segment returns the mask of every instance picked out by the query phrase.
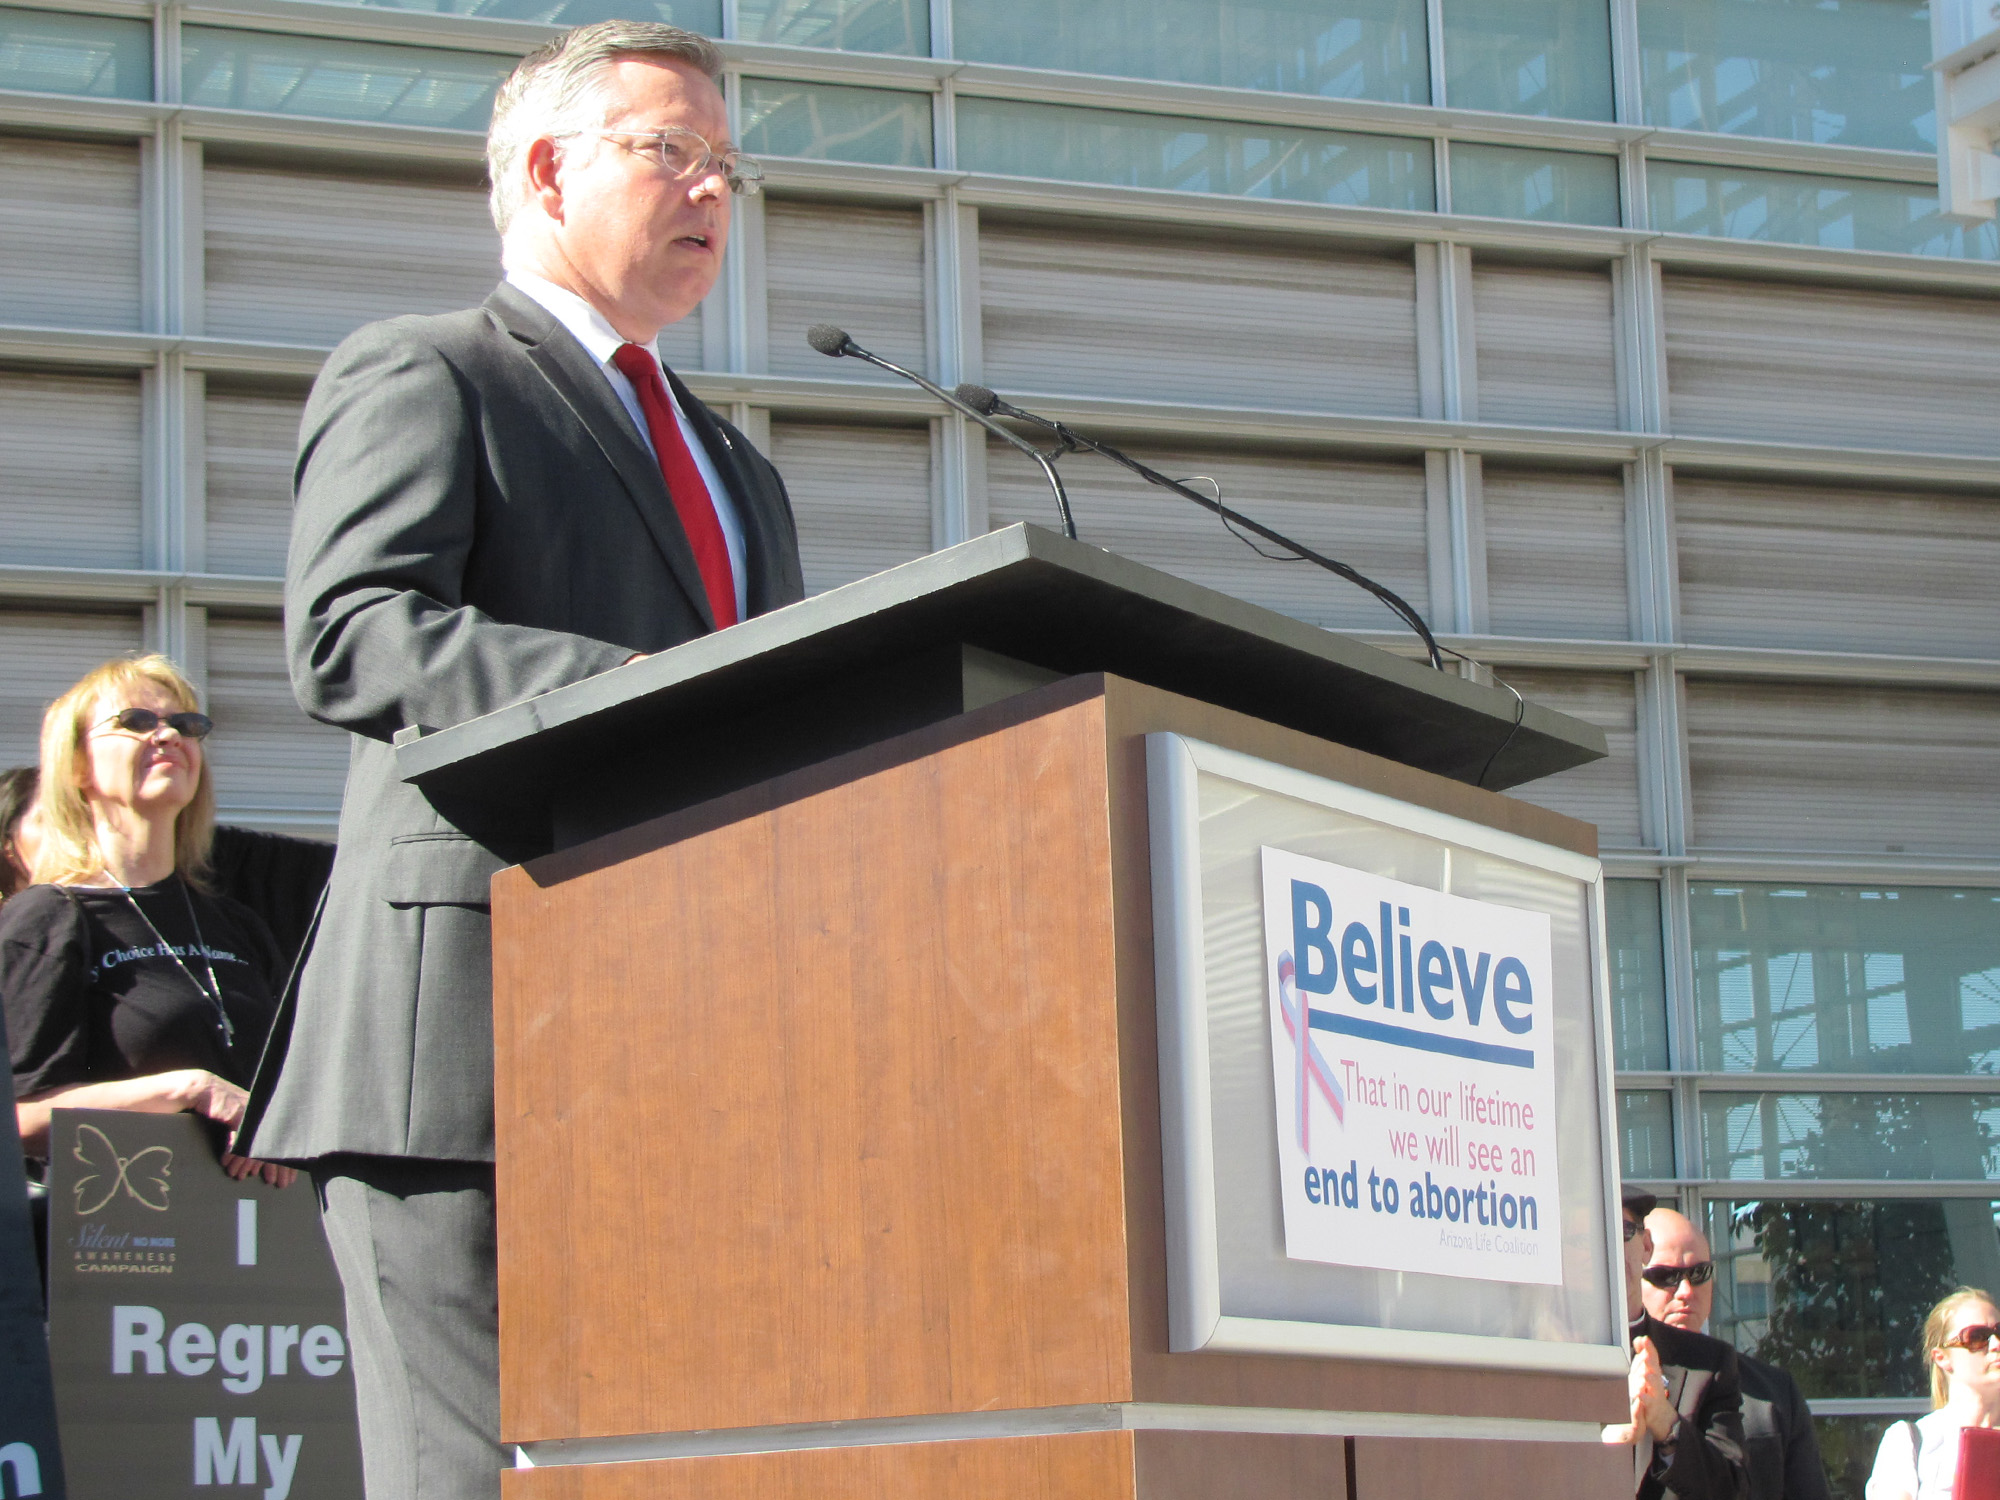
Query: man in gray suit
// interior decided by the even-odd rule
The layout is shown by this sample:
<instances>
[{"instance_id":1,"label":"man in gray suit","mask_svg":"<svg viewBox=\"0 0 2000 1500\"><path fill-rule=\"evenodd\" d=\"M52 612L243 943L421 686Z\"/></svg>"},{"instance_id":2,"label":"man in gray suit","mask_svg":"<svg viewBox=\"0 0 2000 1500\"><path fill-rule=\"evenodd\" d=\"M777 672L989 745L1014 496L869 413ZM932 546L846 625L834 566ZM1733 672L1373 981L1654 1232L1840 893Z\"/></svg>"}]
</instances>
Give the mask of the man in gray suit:
<instances>
[{"instance_id":1,"label":"man in gray suit","mask_svg":"<svg viewBox=\"0 0 2000 1500\"><path fill-rule=\"evenodd\" d=\"M1784 1370L1746 1354L1739 1354L1746 1456L1752 1500L1831 1500L1810 1411L1797 1383ZM1704 1333L1712 1310L1714 1264L1708 1240L1692 1222L1672 1208L1656 1207L1645 1218L1653 1249L1642 1274L1642 1299L1652 1319L1694 1333Z\"/></svg>"},{"instance_id":2,"label":"man in gray suit","mask_svg":"<svg viewBox=\"0 0 2000 1500\"><path fill-rule=\"evenodd\" d=\"M607 22L573 31L524 59L497 98L487 151L507 279L479 309L364 327L331 355L305 412L284 612L294 688L307 712L354 735L330 895L287 1034L275 1037L245 1131L259 1155L309 1164L346 1292L369 1494L377 1500L497 1495L499 1479L494 1220L489 877L534 846L474 838L395 773L393 737L461 723L803 597L795 527L782 480L740 433L713 415L658 362L658 332L696 308L721 269L733 192L754 188L758 171L730 148L717 51L706 39L657 23Z\"/></svg>"}]
</instances>

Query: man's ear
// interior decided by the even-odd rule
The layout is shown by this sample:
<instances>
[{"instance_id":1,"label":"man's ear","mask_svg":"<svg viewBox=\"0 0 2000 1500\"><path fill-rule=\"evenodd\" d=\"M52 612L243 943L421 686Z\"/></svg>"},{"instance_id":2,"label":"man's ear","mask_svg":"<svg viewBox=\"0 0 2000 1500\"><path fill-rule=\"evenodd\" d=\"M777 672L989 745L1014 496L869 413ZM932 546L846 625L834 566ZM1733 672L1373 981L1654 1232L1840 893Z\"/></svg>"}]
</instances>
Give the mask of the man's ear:
<instances>
[{"instance_id":1,"label":"man's ear","mask_svg":"<svg viewBox=\"0 0 2000 1500\"><path fill-rule=\"evenodd\" d=\"M524 199L538 204L547 217L557 222L563 220L563 197L561 181L562 152L555 141L547 137L540 137L531 142L524 162L527 184Z\"/></svg>"}]
</instances>

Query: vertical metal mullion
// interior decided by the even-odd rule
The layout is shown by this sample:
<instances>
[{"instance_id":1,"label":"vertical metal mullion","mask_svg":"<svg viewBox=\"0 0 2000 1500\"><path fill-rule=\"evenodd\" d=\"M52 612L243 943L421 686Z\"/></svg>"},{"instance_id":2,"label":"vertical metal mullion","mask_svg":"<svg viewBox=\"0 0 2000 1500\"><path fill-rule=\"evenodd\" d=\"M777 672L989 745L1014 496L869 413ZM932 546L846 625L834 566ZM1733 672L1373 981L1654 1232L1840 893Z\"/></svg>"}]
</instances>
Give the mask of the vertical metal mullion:
<instances>
[{"instance_id":1,"label":"vertical metal mullion","mask_svg":"<svg viewBox=\"0 0 2000 1500\"><path fill-rule=\"evenodd\" d=\"M1643 120L1643 93L1640 63L1641 55L1638 23L1637 0L1610 0L1611 40L1614 116L1619 123L1636 124Z\"/></svg>"},{"instance_id":2,"label":"vertical metal mullion","mask_svg":"<svg viewBox=\"0 0 2000 1500\"><path fill-rule=\"evenodd\" d=\"M927 298L931 312L931 355L938 380L945 385L984 378L980 321L977 208L959 203L956 189L947 189L941 202L926 209L929 280ZM985 531L987 516L983 435L954 413L933 424L933 545L949 546Z\"/></svg>"},{"instance_id":3,"label":"vertical metal mullion","mask_svg":"<svg viewBox=\"0 0 2000 1500\"><path fill-rule=\"evenodd\" d=\"M1447 95L1442 0L1426 0L1427 57L1429 68L1430 103L1436 107L1445 107L1448 102Z\"/></svg>"},{"instance_id":4,"label":"vertical metal mullion","mask_svg":"<svg viewBox=\"0 0 2000 1500\"><path fill-rule=\"evenodd\" d=\"M952 6L951 0L929 0L930 54L933 58L948 59L954 56L954 44Z\"/></svg>"}]
</instances>

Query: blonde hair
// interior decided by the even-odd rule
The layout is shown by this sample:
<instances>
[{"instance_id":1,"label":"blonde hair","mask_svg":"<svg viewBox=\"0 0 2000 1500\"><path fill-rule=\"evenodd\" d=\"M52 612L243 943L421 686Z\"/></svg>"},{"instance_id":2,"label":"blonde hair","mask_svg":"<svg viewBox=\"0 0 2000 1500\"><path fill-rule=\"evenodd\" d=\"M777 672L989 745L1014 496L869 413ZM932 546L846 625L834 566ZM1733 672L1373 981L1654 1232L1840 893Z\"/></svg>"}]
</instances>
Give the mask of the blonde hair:
<instances>
[{"instance_id":1,"label":"blonde hair","mask_svg":"<svg viewBox=\"0 0 2000 1500\"><path fill-rule=\"evenodd\" d=\"M41 735L39 806L43 836L31 876L37 883L74 884L94 878L104 867L104 857L96 842L94 820L85 789L87 764L84 741L94 721L100 697L144 685L161 689L178 711L200 711L195 689L167 656L151 654L114 659L92 670L49 706L44 716ZM175 870L192 885L204 886L213 829L215 806L209 759L205 751L198 756L198 776L195 794L175 818Z\"/></svg>"},{"instance_id":2,"label":"blonde hair","mask_svg":"<svg viewBox=\"0 0 2000 1500\"><path fill-rule=\"evenodd\" d=\"M602 127L610 120L611 102L602 89L606 73L621 59L637 57L686 63L719 85L724 65L720 50L706 37L664 23L632 20L608 20L571 29L527 54L499 88L491 114L486 150L490 183L489 208L496 227L504 236L522 199L520 165L530 145L539 138Z\"/></svg>"},{"instance_id":3,"label":"blonde hair","mask_svg":"<svg viewBox=\"0 0 2000 1500\"><path fill-rule=\"evenodd\" d=\"M1943 1408L1948 1403L1950 1378L1941 1364L1933 1356L1944 1349L1952 1321L1958 1310L1972 1303L1982 1303L1990 1307L1998 1306L1991 1295L1982 1289L1961 1286L1950 1293L1935 1305L1928 1314L1923 1325L1923 1355L1929 1374L1933 1409Z\"/></svg>"}]
</instances>

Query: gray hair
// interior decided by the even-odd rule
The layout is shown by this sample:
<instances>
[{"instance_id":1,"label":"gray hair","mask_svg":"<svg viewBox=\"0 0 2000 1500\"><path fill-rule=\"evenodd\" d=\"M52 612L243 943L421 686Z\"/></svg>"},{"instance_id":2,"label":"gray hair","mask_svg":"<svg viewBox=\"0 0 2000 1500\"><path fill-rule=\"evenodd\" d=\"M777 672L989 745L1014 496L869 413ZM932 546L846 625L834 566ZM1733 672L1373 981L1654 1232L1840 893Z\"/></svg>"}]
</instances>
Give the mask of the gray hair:
<instances>
[{"instance_id":1,"label":"gray hair","mask_svg":"<svg viewBox=\"0 0 2000 1500\"><path fill-rule=\"evenodd\" d=\"M498 89L489 128L486 150L490 183L490 211L503 236L523 195L518 176L527 149L537 138L601 126L608 121L610 104L601 86L612 65L628 57L654 58L684 62L720 85L724 59L715 44L704 36L663 23L628 20L610 20L574 28L527 54Z\"/></svg>"}]
</instances>

